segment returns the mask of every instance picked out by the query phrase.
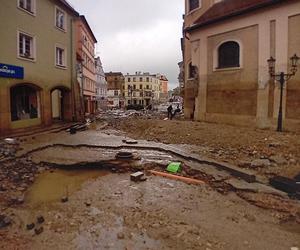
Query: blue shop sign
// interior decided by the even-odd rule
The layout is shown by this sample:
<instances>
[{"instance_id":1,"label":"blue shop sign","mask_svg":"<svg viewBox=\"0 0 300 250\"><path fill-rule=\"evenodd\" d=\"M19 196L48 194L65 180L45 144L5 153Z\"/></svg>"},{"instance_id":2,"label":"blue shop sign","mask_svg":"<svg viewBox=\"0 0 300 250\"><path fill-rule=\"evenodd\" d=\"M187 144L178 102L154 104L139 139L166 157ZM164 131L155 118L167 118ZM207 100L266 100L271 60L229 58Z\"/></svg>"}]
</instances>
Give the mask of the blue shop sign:
<instances>
[{"instance_id":1,"label":"blue shop sign","mask_svg":"<svg viewBox=\"0 0 300 250\"><path fill-rule=\"evenodd\" d=\"M24 68L22 67L11 65L5 64L1 64L0 62L0 77L12 78L23 79L24 77Z\"/></svg>"}]
</instances>

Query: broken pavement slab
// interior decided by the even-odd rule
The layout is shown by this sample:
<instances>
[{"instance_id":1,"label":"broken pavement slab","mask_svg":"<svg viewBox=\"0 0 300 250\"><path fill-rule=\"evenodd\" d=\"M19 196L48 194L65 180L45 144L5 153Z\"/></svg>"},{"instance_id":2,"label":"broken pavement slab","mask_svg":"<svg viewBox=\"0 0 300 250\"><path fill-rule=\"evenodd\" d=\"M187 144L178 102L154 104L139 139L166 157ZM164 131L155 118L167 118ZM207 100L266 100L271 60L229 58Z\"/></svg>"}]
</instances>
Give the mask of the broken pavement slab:
<instances>
[{"instance_id":1,"label":"broken pavement slab","mask_svg":"<svg viewBox=\"0 0 300 250\"><path fill-rule=\"evenodd\" d=\"M136 182L145 181L146 179L146 177L145 177L143 172L139 171L140 172L136 172L130 175L130 180Z\"/></svg>"}]
</instances>

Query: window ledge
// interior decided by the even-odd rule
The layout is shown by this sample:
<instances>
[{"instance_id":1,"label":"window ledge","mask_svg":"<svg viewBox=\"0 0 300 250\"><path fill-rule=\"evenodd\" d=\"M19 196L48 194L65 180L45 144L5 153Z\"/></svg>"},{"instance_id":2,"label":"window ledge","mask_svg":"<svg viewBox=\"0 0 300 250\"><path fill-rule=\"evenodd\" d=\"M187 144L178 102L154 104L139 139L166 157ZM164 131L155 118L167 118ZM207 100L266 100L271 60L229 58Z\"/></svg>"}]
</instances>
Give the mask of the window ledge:
<instances>
[{"instance_id":1,"label":"window ledge","mask_svg":"<svg viewBox=\"0 0 300 250\"><path fill-rule=\"evenodd\" d=\"M227 68L216 68L212 71L216 72L229 71L235 71L240 70L243 68L241 67L229 67Z\"/></svg>"},{"instance_id":2,"label":"window ledge","mask_svg":"<svg viewBox=\"0 0 300 250\"><path fill-rule=\"evenodd\" d=\"M34 17L36 16L36 13L34 12L32 12L19 6L18 5L18 9Z\"/></svg>"},{"instance_id":3,"label":"window ledge","mask_svg":"<svg viewBox=\"0 0 300 250\"><path fill-rule=\"evenodd\" d=\"M60 31L66 33L67 33L66 29L63 29L55 25L55 28Z\"/></svg>"},{"instance_id":4,"label":"window ledge","mask_svg":"<svg viewBox=\"0 0 300 250\"><path fill-rule=\"evenodd\" d=\"M59 69L66 70L68 68L65 66L59 65L55 65L55 67Z\"/></svg>"},{"instance_id":5,"label":"window ledge","mask_svg":"<svg viewBox=\"0 0 300 250\"><path fill-rule=\"evenodd\" d=\"M36 58L31 58L23 57L19 55L18 54L17 58L23 60L35 63L36 62Z\"/></svg>"}]
</instances>

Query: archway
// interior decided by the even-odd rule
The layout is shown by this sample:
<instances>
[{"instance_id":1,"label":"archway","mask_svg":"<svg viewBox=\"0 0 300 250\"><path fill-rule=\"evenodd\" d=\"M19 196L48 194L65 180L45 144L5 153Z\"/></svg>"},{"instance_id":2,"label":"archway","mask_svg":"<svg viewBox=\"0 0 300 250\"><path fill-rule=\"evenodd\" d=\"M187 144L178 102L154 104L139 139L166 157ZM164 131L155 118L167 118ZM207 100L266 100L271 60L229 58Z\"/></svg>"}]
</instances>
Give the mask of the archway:
<instances>
[{"instance_id":1,"label":"archway","mask_svg":"<svg viewBox=\"0 0 300 250\"><path fill-rule=\"evenodd\" d=\"M70 90L64 87L57 87L51 90L51 115L52 121L70 121L72 117L71 102L71 94Z\"/></svg>"}]
</instances>

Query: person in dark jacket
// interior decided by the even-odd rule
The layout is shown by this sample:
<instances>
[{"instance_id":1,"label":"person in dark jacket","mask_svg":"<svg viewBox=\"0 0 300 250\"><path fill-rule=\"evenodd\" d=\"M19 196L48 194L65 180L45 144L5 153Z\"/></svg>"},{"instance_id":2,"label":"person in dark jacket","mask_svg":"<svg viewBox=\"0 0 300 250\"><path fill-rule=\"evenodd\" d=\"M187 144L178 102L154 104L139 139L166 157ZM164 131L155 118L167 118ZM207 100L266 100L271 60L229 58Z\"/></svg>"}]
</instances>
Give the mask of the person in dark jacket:
<instances>
[{"instance_id":1,"label":"person in dark jacket","mask_svg":"<svg viewBox=\"0 0 300 250\"><path fill-rule=\"evenodd\" d=\"M168 118L172 120L173 117L172 112L173 108L172 105L169 105L167 109L168 113Z\"/></svg>"}]
</instances>

